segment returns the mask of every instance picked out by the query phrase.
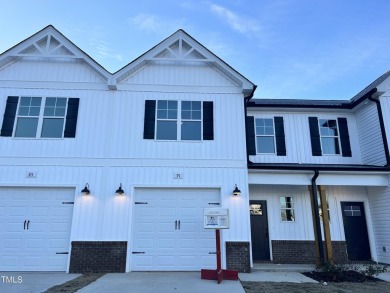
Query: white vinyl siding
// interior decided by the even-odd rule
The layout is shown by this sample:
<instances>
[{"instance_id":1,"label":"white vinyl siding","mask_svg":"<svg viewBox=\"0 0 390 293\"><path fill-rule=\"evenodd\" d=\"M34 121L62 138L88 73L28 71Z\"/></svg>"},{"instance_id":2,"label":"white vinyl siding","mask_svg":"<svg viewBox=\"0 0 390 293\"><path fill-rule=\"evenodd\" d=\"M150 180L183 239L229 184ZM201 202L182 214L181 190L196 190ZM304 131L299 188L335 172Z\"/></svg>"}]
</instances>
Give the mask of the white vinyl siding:
<instances>
[{"instance_id":1,"label":"white vinyl siding","mask_svg":"<svg viewBox=\"0 0 390 293\"><path fill-rule=\"evenodd\" d=\"M375 237L375 241L376 251L378 259L377 260L378 262L390 264L390 219L388 211L390 210L390 187L368 187L368 197L370 205L370 212L372 220L373 232Z\"/></svg>"},{"instance_id":2,"label":"white vinyl siding","mask_svg":"<svg viewBox=\"0 0 390 293\"><path fill-rule=\"evenodd\" d=\"M376 106L374 102L368 101L368 103L361 106L356 112L356 120L358 131L359 140L361 149L362 162L363 164L374 165L382 166L386 164L386 160L384 150L382 137L377 110Z\"/></svg>"}]
</instances>

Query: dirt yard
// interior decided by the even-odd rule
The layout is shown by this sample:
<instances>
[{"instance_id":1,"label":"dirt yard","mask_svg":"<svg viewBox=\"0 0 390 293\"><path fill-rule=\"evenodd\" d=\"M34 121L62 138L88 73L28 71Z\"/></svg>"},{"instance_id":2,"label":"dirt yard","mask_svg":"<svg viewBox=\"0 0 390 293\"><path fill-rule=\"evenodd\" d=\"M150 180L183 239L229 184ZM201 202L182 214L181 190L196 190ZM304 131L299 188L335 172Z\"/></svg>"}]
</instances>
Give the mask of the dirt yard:
<instances>
[{"instance_id":1,"label":"dirt yard","mask_svg":"<svg viewBox=\"0 0 390 293\"><path fill-rule=\"evenodd\" d=\"M378 281L376 282L352 283L345 282L339 283L329 283L326 286L320 283L287 283L265 282L241 282L244 288L247 293L275 293L279 292L300 293L326 293L330 292L341 293L368 293L375 292L386 293L390 293L390 282Z\"/></svg>"}]
</instances>

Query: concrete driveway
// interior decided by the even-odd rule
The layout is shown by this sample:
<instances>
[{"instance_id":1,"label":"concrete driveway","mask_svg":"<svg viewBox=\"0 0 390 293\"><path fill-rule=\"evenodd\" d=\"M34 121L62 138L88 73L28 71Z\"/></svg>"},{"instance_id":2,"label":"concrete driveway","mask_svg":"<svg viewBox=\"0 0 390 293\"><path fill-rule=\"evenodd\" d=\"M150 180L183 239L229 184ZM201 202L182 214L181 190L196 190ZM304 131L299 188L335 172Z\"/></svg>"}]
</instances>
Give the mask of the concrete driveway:
<instances>
[{"instance_id":1,"label":"concrete driveway","mask_svg":"<svg viewBox=\"0 0 390 293\"><path fill-rule=\"evenodd\" d=\"M203 293L207 292L218 293L245 293L245 292L239 281L231 281L225 280L221 283L217 285L217 281L203 280L200 277L200 272L132 272L130 273L113 273L105 275L96 281L81 289L77 292L83 293L118 292L124 293L129 292L154 293L158 292L171 293L171 292L178 293Z\"/></svg>"},{"instance_id":2,"label":"concrete driveway","mask_svg":"<svg viewBox=\"0 0 390 293\"><path fill-rule=\"evenodd\" d=\"M75 278L81 275L79 274L68 274L64 272L0 272L0 292L15 293L34 293L43 292L52 287L58 285L62 284Z\"/></svg>"}]
</instances>

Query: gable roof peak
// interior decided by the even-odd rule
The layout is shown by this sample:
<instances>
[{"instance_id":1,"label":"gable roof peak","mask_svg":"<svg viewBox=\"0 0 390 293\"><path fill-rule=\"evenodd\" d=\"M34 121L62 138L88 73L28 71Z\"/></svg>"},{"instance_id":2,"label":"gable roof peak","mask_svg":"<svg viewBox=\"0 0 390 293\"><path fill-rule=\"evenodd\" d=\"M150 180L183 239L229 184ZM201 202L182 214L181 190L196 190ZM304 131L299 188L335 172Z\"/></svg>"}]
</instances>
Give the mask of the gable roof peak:
<instances>
[{"instance_id":1,"label":"gable roof peak","mask_svg":"<svg viewBox=\"0 0 390 293\"><path fill-rule=\"evenodd\" d=\"M112 75L109 72L82 50L72 42L51 24L50 24L39 31L17 44L1 54L0 55L0 68L4 67L13 62L15 62L21 59L29 59L38 57L42 57L47 59L58 58L63 58L79 60L83 62L104 80L108 81Z\"/></svg>"}]
</instances>

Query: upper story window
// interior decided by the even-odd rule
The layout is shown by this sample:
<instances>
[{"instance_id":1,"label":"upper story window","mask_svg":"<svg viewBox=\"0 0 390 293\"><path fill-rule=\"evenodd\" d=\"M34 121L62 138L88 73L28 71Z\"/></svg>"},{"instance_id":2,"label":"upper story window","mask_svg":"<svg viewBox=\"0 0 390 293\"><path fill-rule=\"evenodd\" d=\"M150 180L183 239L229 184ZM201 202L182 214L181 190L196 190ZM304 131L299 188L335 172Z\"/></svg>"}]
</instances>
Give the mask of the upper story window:
<instances>
[{"instance_id":1,"label":"upper story window","mask_svg":"<svg viewBox=\"0 0 390 293\"><path fill-rule=\"evenodd\" d=\"M321 139L322 151L323 154L340 154L339 137L337 122L336 120L320 119L319 118L319 123Z\"/></svg>"},{"instance_id":2,"label":"upper story window","mask_svg":"<svg viewBox=\"0 0 390 293\"><path fill-rule=\"evenodd\" d=\"M285 135L284 126L284 117L262 118L256 118L252 116L246 116L246 138L247 150L249 155L264 154L275 154L278 156L286 156L287 152L286 151Z\"/></svg>"},{"instance_id":3,"label":"upper story window","mask_svg":"<svg viewBox=\"0 0 390 293\"><path fill-rule=\"evenodd\" d=\"M269 119L259 118L257 119L256 120L256 139L257 153L270 153L274 154L275 152L275 140L274 123L273 119Z\"/></svg>"},{"instance_id":4,"label":"upper story window","mask_svg":"<svg viewBox=\"0 0 390 293\"><path fill-rule=\"evenodd\" d=\"M23 96L21 97L13 96L8 97L0 136L13 136L19 138L52 138L75 137L79 103L79 98L53 97L29 97Z\"/></svg>"},{"instance_id":5,"label":"upper story window","mask_svg":"<svg viewBox=\"0 0 390 293\"><path fill-rule=\"evenodd\" d=\"M196 101L156 100L145 100L144 139L169 140L195 141L208 140L214 140L213 114L213 102L203 101Z\"/></svg>"},{"instance_id":6,"label":"upper story window","mask_svg":"<svg viewBox=\"0 0 390 293\"><path fill-rule=\"evenodd\" d=\"M16 126L14 136L16 137L33 138L37 137L48 138L63 138L64 123L67 104L67 98L63 98L49 97L45 98L37 97L21 97L17 114Z\"/></svg>"},{"instance_id":7,"label":"upper story window","mask_svg":"<svg viewBox=\"0 0 390 293\"><path fill-rule=\"evenodd\" d=\"M311 143L312 154L313 156L332 155L338 155L340 154L344 157L351 157L352 153L349 135L348 124L348 119L343 117L339 117L336 119L319 119L316 117L308 117L309 126Z\"/></svg>"}]
</instances>

